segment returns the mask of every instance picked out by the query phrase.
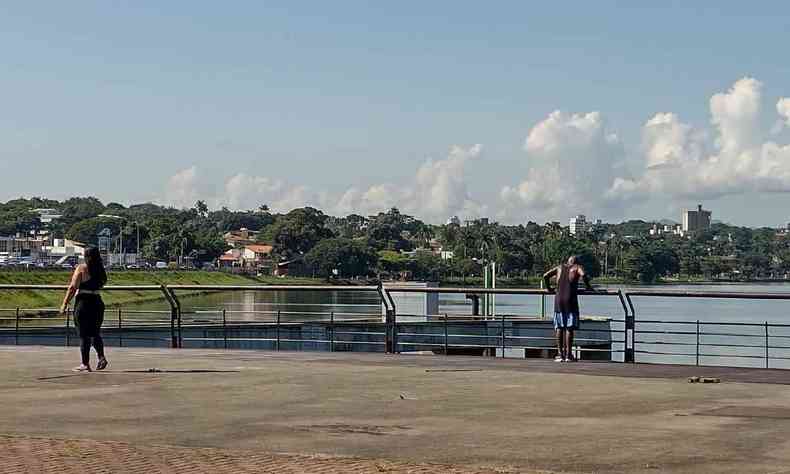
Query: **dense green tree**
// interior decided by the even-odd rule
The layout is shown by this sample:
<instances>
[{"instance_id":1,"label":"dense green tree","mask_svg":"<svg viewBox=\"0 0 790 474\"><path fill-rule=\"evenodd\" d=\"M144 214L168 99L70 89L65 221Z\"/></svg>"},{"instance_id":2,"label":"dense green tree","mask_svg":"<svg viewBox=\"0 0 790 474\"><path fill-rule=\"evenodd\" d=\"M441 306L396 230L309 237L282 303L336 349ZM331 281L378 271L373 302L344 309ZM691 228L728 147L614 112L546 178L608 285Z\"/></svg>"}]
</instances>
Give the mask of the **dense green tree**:
<instances>
[{"instance_id":1,"label":"dense green tree","mask_svg":"<svg viewBox=\"0 0 790 474\"><path fill-rule=\"evenodd\" d=\"M90 245L98 245L98 235L102 230L106 228L110 230L111 234L114 238L118 238L120 233L121 223L118 219L101 217L94 217L79 221L70 227L66 234L66 238Z\"/></svg>"},{"instance_id":2,"label":"dense green tree","mask_svg":"<svg viewBox=\"0 0 790 474\"><path fill-rule=\"evenodd\" d=\"M370 248L358 241L342 238L328 238L315 245L305 256L305 262L315 269L316 274L328 279L334 275L343 278L373 275L376 268L378 258L375 252Z\"/></svg>"},{"instance_id":3,"label":"dense green tree","mask_svg":"<svg viewBox=\"0 0 790 474\"><path fill-rule=\"evenodd\" d=\"M268 237L274 248L274 252L283 259L288 259L305 254L321 241L334 236L331 231L324 225L327 218L320 210L309 207L292 210L287 214L278 218L268 231Z\"/></svg>"}]
</instances>

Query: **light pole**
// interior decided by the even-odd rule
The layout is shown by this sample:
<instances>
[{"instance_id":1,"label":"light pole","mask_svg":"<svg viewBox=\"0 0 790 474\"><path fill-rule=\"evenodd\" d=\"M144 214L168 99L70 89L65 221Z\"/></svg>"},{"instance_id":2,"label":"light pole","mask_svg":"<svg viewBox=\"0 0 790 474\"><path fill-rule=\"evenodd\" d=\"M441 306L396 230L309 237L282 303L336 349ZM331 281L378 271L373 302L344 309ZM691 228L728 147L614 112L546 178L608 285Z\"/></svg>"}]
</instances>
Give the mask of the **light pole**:
<instances>
[{"instance_id":1,"label":"light pole","mask_svg":"<svg viewBox=\"0 0 790 474\"><path fill-rule=\"evenodd\" d=\"M139 259L140 251L140 241L139 224L136 220L132 221L125 217L114 215L104 214L100 214L98 217L108 218L121 220L126 222L130 222L134 224L136 228L136 256L135 263L137 263L137 259ZM123 233L123 227L120 227L119 232L119 252L121 255L121 259L120 263L123 267L125 264L125 250L123 247L123 243L122 239Z\"/></svg>"}]
</instances>

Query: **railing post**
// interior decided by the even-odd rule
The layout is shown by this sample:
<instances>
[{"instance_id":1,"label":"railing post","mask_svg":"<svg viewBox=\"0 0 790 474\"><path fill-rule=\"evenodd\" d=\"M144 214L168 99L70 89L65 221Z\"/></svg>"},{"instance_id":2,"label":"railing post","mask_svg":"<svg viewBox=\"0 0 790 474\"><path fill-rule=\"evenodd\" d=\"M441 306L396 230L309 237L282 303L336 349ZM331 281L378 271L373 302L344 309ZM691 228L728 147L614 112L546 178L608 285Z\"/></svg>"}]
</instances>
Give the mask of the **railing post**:
<instances>
[{"instance_id":1,"label":"railing post","mask_svg":"<svg viewBox=\"0 0 790 474\"><path fill-rule=\"evenodd\" d=\"M769 368L769 326L767 321L765 321L765 327L764 325L765 331L765 369Z\"/></svg>"},{"instance_id":2,"label":"railing post","mask_svg":"<svg viewBox=\"0 0 790 474\"><path fill-rule=\"evenodd\" d=\"M277 311L276 328L276 350L279 351L280 349L280 331L281 315L281 311L279 310Z\"/></svg>"},{"instance_id":3,"label":"railing post","mask_svg":"<svg viewBox=\"0 0 790 474\"><path fill-rule=\"evenodd\" d=\"M16 307L15 328L15 344L18 345L19 343L19 338L20 316L20 308Z\"/></svg>"},{"instance_id":4,"label":"railing post","mask_svg":"<svg viewBox=\"0 0 790 474\"><path fill-rule=\"evenodd\" d=\"M503 311L501 322L501 340L502 358L505 358L506 336L506 326L505 328L506 320L506 316Z\"/></svg>"},{"instance_id":5,"label":"railing post","mask_svg":"<svg viewBox=\"0 0 790 474\"><path fill-rule=\"evenodd\" d=\"M330 314L329 339L330 338L329 348L330 352L334 352L334 331L335 333L334 324L334 311L331 311Z\"/></svg>"},{"instance_id":6,"label":"railing post","mask_svg":"<svg viewBox=\"0 0 790 474\"><path fill-rule=\"evenodd\" d=\"M227 325L226 314L226 310L224 307L222 310L223 337L224 345L224 349L228 349L228 342Z\"/></svg>"},{"instance_id":7,"label":"railing post","mask_svg":"<svg viewBox=\"0 0 790 474\"><path fill-rule=\"evenodd\" d=\"M385 308L384 336L385 340L385 353L395 353L397 348L396 311L396 306L389 292L379 283L377 290Z\"/></svg>"},{"instance_id":8,"label":"railing post","mask_svg":"<svg viewBox=\"0 0 790 474\"><path fill-rule=\"evenodd\" d=\"M626 299L631 310L630 312L626 311L625 318L625 337L624 358L624 362L635 363L636 332L635 327L635 311L631 302L630 295L626 294Z\"/></svg>"},{"instance_id":9,"label":"railing post","mask_svg":"<svg viewBox=\"0 0 790 474\"><path fill-rule=\"evenodd\" d=\"M123 340L122 319L122 310L119 306L118 311L118 320L119 340L119 347L123 347Z\"/></svg>"},{"instance_id":10,"label":"railing post","mask_svg":"<svg viewBox=\"0 0 790 474\"><path fill-rule=\"evenodd\" d=\"M65 313L66 342L66 346L67 348L70 344L70 311L67 309Z\"/></svg>"},{"instance_id":11,"label":"railing post","mask_svg":"<svg viewBox=\"0 0 790 474\"><path fill-rule=\"evenodd\" d=\"M541 319L545 319L545 294L541 294ZM544 289L544 285L543 280L541 280L540 287L542 289Z\"/></svg>"},{"instance_id":12,"label":"railing post","mask_svg":"<svg viewBox=\"0 0 790 474\"><path fill-rule=\"evenodd\" d=\"M183 348L182 324L182 312L180 304L174 293L174 300L176 301L177 311L177 324L178 346L179 348Z\"/></svg>"},{"instance_id":13,"label":"railing post","mask_svg":"<svg viewBox=\"0 0 790 474\"><path fill-rule=\"evenodd\" d=\"M392 334L391 338L392 348L392 354L398 353L398 335L397 314L393 311L392 324ZM427 321L427 316L426 319Z\"/></svg>"},{"instance_id":14,"label":"railing post","mask_svg":"<svg viewBox=\"0 0 790 474\"><path fill-rule=\"evenodd\" d=\"M444 352L445 356L447 356L449 351L449 347L448 322L448 316L445 312L444 319Z\"/></svg>"},{"instance_id":15,"label":"railing post","mask_svg":"<svg viewBox=\"0 0 790 474\"><path fill-rule=\"evenodd\" d=\"M696 366L699 366L700 350L700 321L696 319Z\"/></svg>"},{"instance_id":16,"label":"railing post","mask_svg":"<svg viewBox=\"0 0 790 474\"><path fill-rule=\"evenodd\" d=\"M171 312L171 322L170 326L171 344L171 348L178 348L178 341L175 328L175 322L177 318L177 307L172 295L165 285L161 285L160 289L168 302L170 306Z\"/></svg>"}]
</instances>

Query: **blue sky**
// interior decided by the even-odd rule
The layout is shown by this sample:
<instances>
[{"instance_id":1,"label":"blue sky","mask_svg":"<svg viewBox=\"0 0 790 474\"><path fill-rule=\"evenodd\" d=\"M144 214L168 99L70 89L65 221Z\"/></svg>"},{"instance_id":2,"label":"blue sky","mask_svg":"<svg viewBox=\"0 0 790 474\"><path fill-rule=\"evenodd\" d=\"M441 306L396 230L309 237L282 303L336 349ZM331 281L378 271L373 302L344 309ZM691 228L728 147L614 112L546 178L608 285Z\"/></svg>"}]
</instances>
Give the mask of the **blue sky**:
<instances>
[{"instance_id":1,"label":"blue sky","mask_svg":"<svg viewBox=\"0 0 790 474\"><path fill-rule=\"evenodd\" d=\"M779 225L787 222L790 186L782 160L764 157L753 169L713 180L709 169L694 165L697 146L706 149L703 157L736 168L769 141L782 147L790 141L776 109L778 99L790 96L790 66L785 52L790 36L790 6L784 2L661 2L661 6L645 7L633 2L207 2L29 2L8 2L0 19L0 51L5 63L0 79L0 171L4 177L0 197L95 195L109 202L155 201L183 206L196 197L229 207L319 205L329 212L364 212L392 204L437 223L452 214L487 214L506 222L565 220L577 211L608 219L679 217L679 208L701 201L719 218L742 225ZM747 117L761 126L743 126L755 137L730 154L715 148L721 131L712 123L711 96L732 92L735 82L748 76L760 82L738 89L747 96L757 90L760 111ZM672 160L686 174L705 178L674 187L672 177L647 175L646 133L664 145L672 136ZM553 192L552 171L578 167L596 173L595 180L560 173L561 184L587 188L572 195ZM675 114L657 130L644 129L657 112ZM727 109L727 116L741 125L743 110ZM628 185L612 188L616 178L624 178ZM572 119L596 112L583 122ZM615 171L596 176L606 166ZM552 120L555 109L565 114Z\"/></svg>"}]
</instances>

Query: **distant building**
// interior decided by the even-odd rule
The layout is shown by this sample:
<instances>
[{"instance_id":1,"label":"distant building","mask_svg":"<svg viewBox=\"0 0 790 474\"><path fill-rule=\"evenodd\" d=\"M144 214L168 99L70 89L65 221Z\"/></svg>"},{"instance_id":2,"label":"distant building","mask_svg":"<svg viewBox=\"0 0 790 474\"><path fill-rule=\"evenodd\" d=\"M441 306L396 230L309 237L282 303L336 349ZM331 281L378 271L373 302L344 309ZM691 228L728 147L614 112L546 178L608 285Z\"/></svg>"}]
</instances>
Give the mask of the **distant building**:
<instances>
[{"instance_id":1,"label":"distant building","mask_svg":"<svg viewBox=\"0 0 790 474\"><path fill-rule=\"evenodd\" d=\"M243 265L244 259L242 254L242 250L236 249L230 249L218 258L218 266L221 268L229 268L242 267Z\"/></svg>"},{"instance_id":2,"label":"distant building","mask_svg":"<svg viewBox=\"0 0 790 474\"><path fill-rule=\"evenodd\" d=\"M62 264L71 261L80 261L83 257L86 246L82 243L66 239L53 239L52 245L44 247L44 251L50 264Z\"/></svg>"},{"instance_id":3,"label":"distant building","mask_svg":"<svg viewBox=\"0 0 790 474\"><path fill-rule=\"evenodd\" d=\"M32 209L31 212L38 214L40 222L45 224L50 223L54 220L61 218L62 216L57 209L48 208Z\"/></svg>"},{"instance_id":4,"label":"distant building","mask_svg":"<svg viewBox=\"0 0 790 474\"><path fill-rule=\"evenodd\" d=\"M460 226L461 222L458 216L453 216L447 220L446 225L456 225Z\"/></svg>"},{"instance_id":5,"label":"distant building","mask_svg":"<svg viewBox=\"0 0 790 474\"><path fill-rule=\"evenodd\" d=\"M43 254L43 249L46 242L42 239L18 236L0 237L0 255L5 258L12 257L21 257L30 258L37 261Z\"/></svg>"},{"instance_id":6,"label":"distant building","mask_svg":"<svg viewBox=\"0 0 790 474\"><path fill-rule=\"evenodd\" d=\"M475 225L485 226L489 225L489 219L487 218L480 218L478 219L473 219L465 220L464 223L465 226L477 226Z\"/></svg>"},{"instance_id":7,"label":"distant building","mask_svg":"<svg viewBox=\"0 0 790 474\"><path fill-rule=\"evenodd\" d=\"M701 204L698 205L696 210L690 210L684 209L682 212L682 229L684 233L693 232L709 229L711 225L711 211L707 210L703 210Z\"/></svg>"},{"instance_id":8,"label":"distant building","mask_svg":"<svg viewBox=\"0 0 790 474\"><path fill-rule=\"evenodd\" d=\"M226 232L223 236L225 243L232 248L242 248L248 245L255 244L257 233L244 228L242 228L237 231Z\"/></svg>"},{"instance_id":9,"label":"distant building","mask_svg":"<svg viewBox=\"0 0 790 474\"><path fill-rule=\"evenodd\" d=\"M274 248L270 245L260 244L246 245L242 252L243 266L260 270L265 268L273 271L272 252Z\"/></svg>"},{"instance_id":10,"label":"distant building","mask_svg":"<svg viewBox=\"0 0 790 474\"><path fill-rule=\"evenodd\" d=\"M571 235L578 235L586 233L589 230L590 224L586 219L585 215L578 215L569 219L569 231Z\"/></svg>"},{"instance_id":11,"label":"distant building","mask_svg":"<svg viewBox=\"0 0 790 474\"><path fill-rule=\"evenodd\" d=\"M682 236L686 234L683 230L681 224L671 225L664 225L654 224L652 228L649 231L649 235L654 236L669 235L667 234Z\"/></svg>"}]
</instances>

